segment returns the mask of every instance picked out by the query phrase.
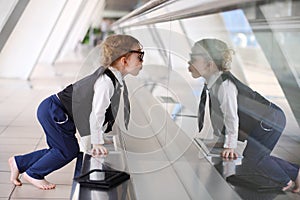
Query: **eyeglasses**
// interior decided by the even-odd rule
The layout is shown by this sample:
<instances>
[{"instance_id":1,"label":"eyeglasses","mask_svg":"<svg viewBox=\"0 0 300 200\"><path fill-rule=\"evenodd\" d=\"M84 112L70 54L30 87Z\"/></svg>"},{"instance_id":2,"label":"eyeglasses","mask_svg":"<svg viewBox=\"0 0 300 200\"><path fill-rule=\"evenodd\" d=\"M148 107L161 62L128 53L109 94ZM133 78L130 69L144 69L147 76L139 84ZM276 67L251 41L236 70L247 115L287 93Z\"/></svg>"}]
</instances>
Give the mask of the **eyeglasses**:
<instances>
[{"instance_id":1,"label":"eyeglasses","mask_svg":"<svg viewBox=\"0 0 300 200\"><path fill-rule=\"evenodd\" d=\"M127 53L137 53L138 54L138 58L142 63L144 55L144 51L131 50Z\"/></svg>"}]
</instances>

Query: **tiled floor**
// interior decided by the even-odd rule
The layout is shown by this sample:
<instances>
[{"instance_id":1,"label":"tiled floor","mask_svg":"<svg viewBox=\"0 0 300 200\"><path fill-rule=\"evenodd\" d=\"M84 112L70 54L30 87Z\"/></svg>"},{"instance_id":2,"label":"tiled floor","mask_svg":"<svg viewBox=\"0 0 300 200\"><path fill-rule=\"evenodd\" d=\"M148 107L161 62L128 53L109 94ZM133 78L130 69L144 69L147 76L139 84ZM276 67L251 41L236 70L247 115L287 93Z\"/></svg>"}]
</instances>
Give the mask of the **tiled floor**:
<instances>
[{"instance_id":1,"label":"tiled floor","mask_svg":"<svg viewBox=\"0 0 300 200\"><path fill-rule=\"evenodd\" d=\"M75 160L63 168L53 173L46 177L49 181L57 184L56 189L47 191L41 190L24 181L22 186L16 187L9 182L10 172L7 161L10 156L17 154L21 154L46 147L44 136L42 129L36 118L36 110L40 102L46 97L57 92L67 84L73 82L81 64L81 56L75 56L57 63L55 67L44 65L37 69L33 75L33 79L29 81L5 79L0 79L0 155L0 200L9 199L69 199L74 170Z\"/></svg>"},{"instance_id":2,"label":"tiled floor","mask_svg":"<svg viewBox=\"0 0 300 200\"><path fill-rule=\"evenodd\" d=\"M40 90L33 90L27 87L24 87L25 85L14 87L6 86L12 84L2 80L1 83L1 93L0 106L1 110L0 119L0 180L0 198L7 199L28 199L57 198L68 199L70 195L71 184L74 168L74 161L62 169L53 174L49 175L48 179L53 182L58 184L56 189L51 191L42 191L25 182L22 187L14 187L9 181L9 174L10 176L9 168L7 161L9 157L15 154L19 154L28 152L45 147L44 136L43 132L36 118L36 109L40 101L45 97L54 92L55 91L46 89Z\"/></svg>"}]
</instances>

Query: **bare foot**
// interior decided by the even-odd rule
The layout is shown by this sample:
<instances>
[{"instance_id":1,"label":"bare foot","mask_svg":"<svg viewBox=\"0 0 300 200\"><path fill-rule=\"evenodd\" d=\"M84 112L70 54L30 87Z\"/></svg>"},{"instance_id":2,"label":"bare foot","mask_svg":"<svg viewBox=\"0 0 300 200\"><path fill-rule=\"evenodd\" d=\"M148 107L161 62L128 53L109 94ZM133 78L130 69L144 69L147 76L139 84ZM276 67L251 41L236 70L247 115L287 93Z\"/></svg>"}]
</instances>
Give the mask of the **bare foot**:
<instances>
[{"instance_id":1,"label":"bare foot","mask_svg":"<svg viewBox=\"0 0 300 200\"><path fill-rule=\"evenodd\" d=\"M39 179L35 179L31 177L25 172L23 175L24 179L27 180L27 181L35 186L40 189L47 190L53 189L57 186L55 184L51 183L44 179L40 180Z\"/></svg>"},{"instance_id":2,"label":"bare foot","mask_svg":"<svg viewBox=\"0 0 300 200\"><path fill-rule=\"evenodd\" d=\"M10 180L13 184L17 186L21 186L22 184L20 180L19 179L19 174L20 174L16 164L15 159L14 157L11 157L8 159L8 163L10 167L11 173Z\"/></svg>"},{"instance_id":3,"label":"bare foot","mask_svg":"<svg viewBox=\"0 0 300 200\"><path fill-rule=\"evenodd\" d=\"M295 185L292 191L292 192L296 193L300 192L300 169L298 172L298 175L295 181Z\"/></svg>"},{"instance_id":4,"label":"bare foot","mask_svg":"<svg viewBox=\"0 0 300 200\"><path fill-rule=\"evenodd\" d=\"M289 189L293 184L292 180L290 180L287 185L288 186L283 187L282 190L283 191L285 191Z\"/></svg>"}]
</instances>

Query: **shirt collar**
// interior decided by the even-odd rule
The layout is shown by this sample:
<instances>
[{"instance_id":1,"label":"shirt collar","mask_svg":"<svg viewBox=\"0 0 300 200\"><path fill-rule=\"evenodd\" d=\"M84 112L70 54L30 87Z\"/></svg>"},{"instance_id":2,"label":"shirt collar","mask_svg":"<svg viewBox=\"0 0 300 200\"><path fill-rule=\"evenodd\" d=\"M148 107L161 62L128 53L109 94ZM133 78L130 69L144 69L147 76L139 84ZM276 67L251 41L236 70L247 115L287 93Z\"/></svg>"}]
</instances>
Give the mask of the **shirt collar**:
<instances>
[{"instance_id":1,"label":"shirt collar","mask_svg":"<svg viewBox=\"0 0 300 200\"><path fill-rule=\"evenodd\" d=\"M122 87L123 85L123 78L121 72L114 68L110 66L108 67L109 69L109 71L110 69Z\"/></svg>"},{"instance_id":2,"label":"shirt collar","mask_svg":"<svg viewBox=\"0 0 300 200\"><path fill-rule=\"evenodd\" d=\"M211 88L215 83L222 73L222 71L217 71L219 72L216 72L210 76L207 80L207 85L208 89L212 89Z\"/></svg>"}]
</instances>

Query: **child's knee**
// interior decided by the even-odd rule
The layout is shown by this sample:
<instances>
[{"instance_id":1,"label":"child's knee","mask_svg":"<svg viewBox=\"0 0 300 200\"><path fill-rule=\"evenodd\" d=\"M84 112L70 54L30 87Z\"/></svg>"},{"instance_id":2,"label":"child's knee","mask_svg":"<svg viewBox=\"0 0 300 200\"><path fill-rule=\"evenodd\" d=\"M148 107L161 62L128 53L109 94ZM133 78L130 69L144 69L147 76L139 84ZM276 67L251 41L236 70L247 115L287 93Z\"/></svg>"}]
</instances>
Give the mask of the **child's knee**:
<instances>
[{"instance_id":1,"label":"child's knee","mask_svg":"<svg viewBox=\"0 0 300 200\"><path fill-rule=\"evenodd\" d=\"M72 160L77 157L80 151L79 152L79 147L75 147L77 148L74 148L68 152L67 157L67 159Z\"/></svg>"}]
</instances>

